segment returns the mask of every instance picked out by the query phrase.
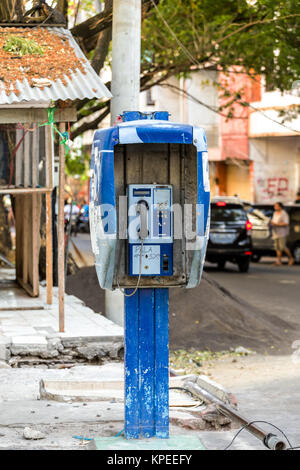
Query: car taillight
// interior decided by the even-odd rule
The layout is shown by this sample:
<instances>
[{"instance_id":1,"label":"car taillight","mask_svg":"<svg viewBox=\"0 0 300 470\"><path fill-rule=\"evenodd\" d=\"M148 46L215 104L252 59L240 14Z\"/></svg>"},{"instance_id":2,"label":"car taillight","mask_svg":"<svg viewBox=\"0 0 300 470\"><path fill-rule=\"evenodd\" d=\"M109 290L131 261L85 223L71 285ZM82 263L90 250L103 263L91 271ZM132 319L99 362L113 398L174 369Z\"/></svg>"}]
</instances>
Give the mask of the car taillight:
<instances>
[{"instance_id":1,"label":"car taillight","mask_svg":"<svg viewBox=\"0 0 300 470\"><path fill-rule=\"evenodd\" d=\"M253 226L251 222L248 220L247 221L245 225L247 231L251 230Z\"/></svg>"},{"instance_id":2,"label":"car taillight","mask_svg":"<svg viewBox=\"0 0 300 470\"><path fill-rule=\"evenodd\" d=\"M219 201L215 204L218 206L223 206L221 207L226 206L226 202L222 201Z\"/></svg>"}]
</instances>

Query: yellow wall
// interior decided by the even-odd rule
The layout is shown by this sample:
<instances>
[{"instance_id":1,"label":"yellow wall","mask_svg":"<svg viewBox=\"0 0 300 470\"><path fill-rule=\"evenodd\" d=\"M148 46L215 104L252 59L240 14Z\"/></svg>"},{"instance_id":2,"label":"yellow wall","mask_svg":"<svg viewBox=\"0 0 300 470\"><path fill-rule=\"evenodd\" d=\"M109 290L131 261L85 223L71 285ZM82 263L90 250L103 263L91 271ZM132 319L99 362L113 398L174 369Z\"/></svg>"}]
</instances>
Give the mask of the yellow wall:
<instances>
[{"instance_id":1,"label":"yellow wall","mask_svg":"<svg viewBox=\"0 0 300 470\"><path fill-rule=\"evenodd\" d=\"M234 164L227 164L226 190L227 196L233 196L236 194L242 199L250 201L251 197L250 178L249 167L241 167Z\"/></svg>"}]
</instances>

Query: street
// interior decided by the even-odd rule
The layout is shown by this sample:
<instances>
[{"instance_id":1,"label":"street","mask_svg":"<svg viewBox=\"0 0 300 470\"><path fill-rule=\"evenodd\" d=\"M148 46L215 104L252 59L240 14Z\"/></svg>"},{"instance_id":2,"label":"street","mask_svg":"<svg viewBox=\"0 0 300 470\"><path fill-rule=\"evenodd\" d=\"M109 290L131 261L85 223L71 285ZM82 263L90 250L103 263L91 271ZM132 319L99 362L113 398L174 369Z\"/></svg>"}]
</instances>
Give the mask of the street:
<instances>
[{"instance_id":1,"label":"street","mask_svg":"<svg viewBox=\"0 0 300 470\"><path fill-rule=\"evenodd\" d=\"M224 271L219 271L215 265L207 263L204 270L216 281L232 293L258 308L271 315L276 315L282 319L300 324L299 288L300 286L300 266L296 265L289 267L285 265L278 267L273 265L275 258L269 257L265 257L258 263L251 263L249 272L242 274L238 272L236 265L231 263L227 263Z\"/></svg>"},{"instance_id":2,"label":"street","mask_svg":"<svg viewBox=\"0 0 300 470\"><path fill-rule=\"evenodd\" d=\"M256 263L252 262L248 273L240 273L236 265L227 261L224 271L218 270L215 264L206 263L204 269L210 277L216 281L223 287L227 289L230 293L243 299L252 305L271 315L275 315L282 319L300 324L299 290L300 284L300 265L296 265L289 267L285 264L279 267L273 265L275 258L271 257L263 257L260 262ZM87 261L87 265L93 265L93 257L89 234L79 234L72 239Z\"/></svg>"}]
</instances>

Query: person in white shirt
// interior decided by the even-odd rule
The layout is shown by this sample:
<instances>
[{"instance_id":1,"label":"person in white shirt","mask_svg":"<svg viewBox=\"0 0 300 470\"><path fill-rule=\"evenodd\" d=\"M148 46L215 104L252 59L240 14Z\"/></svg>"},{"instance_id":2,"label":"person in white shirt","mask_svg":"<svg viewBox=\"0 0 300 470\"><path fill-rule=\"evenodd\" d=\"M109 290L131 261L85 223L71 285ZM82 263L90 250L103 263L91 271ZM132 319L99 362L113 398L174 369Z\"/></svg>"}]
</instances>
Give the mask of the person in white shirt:
<instances>
[{"instance_id":1,"label":"person in white shirt","mask_svg":"<svg viewBox=\"0 0 300 470\"><path fill-rule=\"evenodd\" d=\"M64 207L64 211L65 217L68 221L69 220L71 211L71 206L72 208L72 217L73 219L75 215L76 216L80 213L80 209L79 208L74 201L73 204L72 204L68 202Z\"/></svg>"},{"instance_id":2,"label":"person in white shirt","mask_svg":"<svg viewBox=\"0 0 300 470\"><path fill-rule=\"evenodd\" d=\"M275 264L276 266L280 266L282 264L281 261L282 253L285 252L289 259L288 265L294 265L294 260L289 249L286 244L287 237L289 234L289 217L286 211L285 211L281 202L277 202L274 206L274 211L273 216L271 221L272 229L272 237L274 241L274 247L276 251L277 260Z\"/></svg>"}]
</instances>

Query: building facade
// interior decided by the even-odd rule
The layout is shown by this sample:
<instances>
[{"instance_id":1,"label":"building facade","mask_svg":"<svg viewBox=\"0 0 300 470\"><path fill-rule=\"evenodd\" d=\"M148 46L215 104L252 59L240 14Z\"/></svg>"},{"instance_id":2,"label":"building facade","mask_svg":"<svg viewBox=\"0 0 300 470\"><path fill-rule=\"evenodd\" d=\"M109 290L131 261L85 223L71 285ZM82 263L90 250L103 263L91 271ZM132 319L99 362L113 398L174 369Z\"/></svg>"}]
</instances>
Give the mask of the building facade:
<instances>
[{"instance_id":1,"label":"building facade","mask_svg":"<svg viewBox=\"0 0 300 470\"><path fill-rule=\"evenodd\" d=\"M266 91L263 80L259 77L250 78L238 68L234 68L228 75L222 74L215 70L193 72L188 79L173 78L161 86L153 87L150 91L141 93L140 100L140 109L144 111L159 110L167 110L171 113L170 120L183 122L204 127L207 135L210 165L210 175L212 195L237 195L243 199L254 202L271 203L277 200L284 202L293 202L300 187L300 118L281 123L280 112L293 109L300 104L300 99L296 93L292 94ZM242 97L231 105L232 96L239 93ZM227 115L229 110L233 117L228 120ZM227 89L231 95L224 93ZM222 85L217 86L216 82Z\"/></svg>"}]
</instances>

